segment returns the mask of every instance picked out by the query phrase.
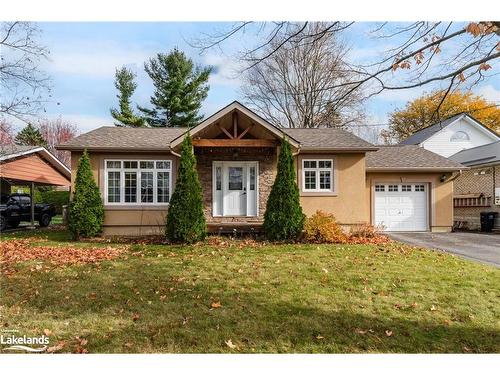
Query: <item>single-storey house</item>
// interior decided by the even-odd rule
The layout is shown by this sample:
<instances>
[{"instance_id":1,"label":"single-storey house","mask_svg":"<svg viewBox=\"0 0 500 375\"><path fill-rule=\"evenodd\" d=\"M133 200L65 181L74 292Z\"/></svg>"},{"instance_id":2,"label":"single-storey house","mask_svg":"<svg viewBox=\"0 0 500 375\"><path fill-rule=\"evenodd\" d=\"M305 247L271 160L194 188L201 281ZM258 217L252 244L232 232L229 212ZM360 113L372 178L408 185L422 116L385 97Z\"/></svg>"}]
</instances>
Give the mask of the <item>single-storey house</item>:
<instances>
[{"instance_id":1,"label":"single-storey house","mask_svg":"<svg viewBox=\"0 0 500 375\"><path fill-rule=\"evenodd\" d=\"M471 168L463 172L454 182L454 213L456 225L470 229L476 229L480 228L480 213L485 211L498 213L495 223L495 228L500 228L500 140L496 142L461 151L450 157L451 159Z\"/></svg>"},{"instance_id":2,"label":"single-storey house","mask_svg":"<svg viewBox=\"0 0 500 375\"><path fill-rule=\"evenodd\" d=\"M295 129L275 127L242 104L234 101L191 129L199 177L202 185L208 230L213 231L240 229L258 230L262 223L268 197L275 178L280 140L286 136L293 149L301 204L306 215L310 216L317 210L333 213L344 228L369 222L391 231L450 231L453 223L453 174L465 166L417 146L377 147L344 130L333 128ZM168 203L175 185L181 143L188 130L181 128L147 128L101 127L59 145L58 149L72 151L71 169L75 173L80 156L85 148L89 153L94 176L100 188L105 208L104 235L139 235L163 233Z\"/></svg>"},{"instance_id":3,"label":"single-storey house","mask_svg":"<svg viewBox=\"0 0 500 375\"><path fill-rule=\"evenodd\" d=\"M484 125L468 113L460 113L442 121L422 129L416 132L401 142L400 145L416 145L436 153L445 157L449 157L462 150L476 147L495 142L500 140L500 136L495 132Z\"/></svg>"}]
</instances>

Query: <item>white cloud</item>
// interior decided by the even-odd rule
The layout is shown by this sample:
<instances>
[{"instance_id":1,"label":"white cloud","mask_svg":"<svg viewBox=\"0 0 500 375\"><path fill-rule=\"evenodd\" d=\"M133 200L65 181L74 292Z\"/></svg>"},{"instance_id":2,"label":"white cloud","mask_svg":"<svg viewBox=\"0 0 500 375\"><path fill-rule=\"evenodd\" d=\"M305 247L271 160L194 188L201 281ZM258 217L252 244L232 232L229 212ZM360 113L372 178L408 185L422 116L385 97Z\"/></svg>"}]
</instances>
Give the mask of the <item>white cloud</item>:
<instances>
[{"instance_id":1,"label":"white cloud","mask_svg":"<svg viewBox=\"0 0 500 375\"><path fill-rule=\"evenodd\" d=\"M132 46L121 46L115 43L106 41L77 41L70 44L58 44L52 49L48 69L53 72L77 75L91 77L113 77L116 68L124 65L131 66L137 66L137 68L142 69L143 64L154 52Z\"/></svg>"},{"instance_id":2,"label":"white cloud","mask_svg":"<svg viewBox=\"0 0 500 375\"><path fill-rule=\"evenodd\" d=\"M475 93L482 96L489 101L494 102L496 103L500 101L500 90L497 89L491 85L485 85L476 90L475 89Z\"/></svg>"},{"instance_id":3,"label":"white cloud","mask_svg":"<svg viewBox=\"0 0 500 375\"><path fill-rule=\"evenodd\" d=\"M209 85L219 85L226 86L239 87L241 83L241 75L239 71L241 67L239 63L233 58L227 56L221 55L212 54L208 54L204 56L204 64L212 66L214 69L209 79Z\"/></svg>"}]
</instances>

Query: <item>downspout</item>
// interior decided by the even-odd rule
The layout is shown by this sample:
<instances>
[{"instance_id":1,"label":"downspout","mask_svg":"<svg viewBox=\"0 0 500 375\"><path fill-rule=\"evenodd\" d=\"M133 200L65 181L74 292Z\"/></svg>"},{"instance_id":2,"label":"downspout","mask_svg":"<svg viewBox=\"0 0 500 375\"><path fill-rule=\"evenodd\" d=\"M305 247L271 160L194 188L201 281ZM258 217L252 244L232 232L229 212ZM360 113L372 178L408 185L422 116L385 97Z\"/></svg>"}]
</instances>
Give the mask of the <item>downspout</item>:
<instances>
[{"instance_id":1,"label":"downspout","mask_svg":"<svg viewBox=\"0 0 500 375\"><path fill-rule=\"evenodd\" d=\"M462 175L462 170L458 170L460 171L455 175L453 176L449 179L444 182L451 182L455 180L457 178Z\"/></svg>"},{"instance_id":2,"label":"downspout","mask_svg":"<svg viewBox=\"0 0 500 375\"><path fill-rule=\"evenodd\" d=\"M181 155L175 152L171 149L170 150L171 154L172 154L180 158L181 156Z\"/></svg>"}]
</instances>

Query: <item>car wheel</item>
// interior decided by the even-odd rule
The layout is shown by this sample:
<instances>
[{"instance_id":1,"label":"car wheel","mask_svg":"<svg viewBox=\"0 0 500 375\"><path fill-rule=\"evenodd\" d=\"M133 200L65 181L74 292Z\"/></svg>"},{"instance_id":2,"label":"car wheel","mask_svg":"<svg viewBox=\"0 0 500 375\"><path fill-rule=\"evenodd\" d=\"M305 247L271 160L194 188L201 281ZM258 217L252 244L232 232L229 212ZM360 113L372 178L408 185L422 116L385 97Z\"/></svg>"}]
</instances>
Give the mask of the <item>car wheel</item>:
<instances>
[{"instance_id":1,"label":"car wheel","mask_svg":"<svg viewBox=\"0 0 500 375\"><path fill-rule=\"evenodd\" d=\"M44 215L43 213L39 221L39 225L42 227L46 227L50 224L51 220L51 216L50 215L45 213Z\"/></svg>"},{"instance_id":2,"label":"car wheel","mask_svg":"<svg viewBox=\"0 0 500 375\"><path fill-rule=\"evenodd\" d=\"M7 224L12 228L17 228L19 226L20 222L20 220L13 220L15 221L11 221Z\"/></svg>"},{"instance_id":3,"label":"car wheel","mask_svg":"<svg viewBox=\"0 0 500 375\"><path fill-rule=\"evenodd\" d=\"M3 217L5 216L0 215L0 231L4 231L5 227L6 229L7 222L5 218Z\"/></svg>"}]
</instances>

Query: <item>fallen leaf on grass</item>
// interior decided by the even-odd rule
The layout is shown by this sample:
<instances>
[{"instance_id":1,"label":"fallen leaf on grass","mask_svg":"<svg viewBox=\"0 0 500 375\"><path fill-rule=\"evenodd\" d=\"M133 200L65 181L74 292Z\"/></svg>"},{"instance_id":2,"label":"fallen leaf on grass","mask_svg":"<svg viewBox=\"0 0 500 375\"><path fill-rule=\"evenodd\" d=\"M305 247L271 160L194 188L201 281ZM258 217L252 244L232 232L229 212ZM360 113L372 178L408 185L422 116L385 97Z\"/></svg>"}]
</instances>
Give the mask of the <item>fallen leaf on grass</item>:
<instances>
[{"instance_id":1,"label":"fallen leaf on grass","mask_svg":"<svg viewBox=\"0 0 500 375\"><path fill-rule=\"evenodd\" d=\"M52 331L51 331L48 329L44 329L43 331L44 335L49 336L53 335L52 334Z\"/></svg>"},{"instance_id":2,"label":"fallen leaf on grass","mask_svg":"<svg viewBox=\"0 0 500 375\"><path fill-rule=\"evenodd\" d=\"M321 340L325 338L324 337L320 335L317 335L316 338L317 340Z\"/></svg>"},{"instance_id":3,"label":"fallen leaf on grass","mask_svg":"<svg viewBox=\"0 0 500 375\"><path fill-rule=\"evenodd\" d=\"M57 343L59 344L47 348L47 353L51 353L56 352L64 348L65 344L64 340Z\"/></svg>"},{"instance_id":4,"label":"fallen leaf on grass","mask_svg":"<svg viewBox=\"0 0 500 375\"><path fill-rule=\"evenodd\" d=\"M70 264L97 263L104 260L111 260L121 255L129 246L111 247L84 247L62 246L32 246L32 243L37 239L31 238L29 239L15 239L3 241L0 250L0 259L2 264L13 264L24 261L37 260L42 260L49 261L57 265ZM33 269L38 271L42 270L43 266L38 264Z\"/></svg>"},{"instance_id":5,"label":"fallen leaf on grass","mask_svg":"<svg viewBox=\"0 0 500 375\"><path fill-rule=\"evenodd\" d=\"M388 336L389 337L393 335L393 332L390 330L386 330L385 332L386 336Z\"/></svg>"},{"instance_id":6,"label":"fallen leaf on grass","mask_svg":"<svg viewBox=\"0 0 500 375\"><path fill-rule=\"evenodd\" d=\"M222 306L220 302L213 302L211 305L211 307L215 309L217 308L221 308Z\"/></svg>"},{"instance_id":7,"label":"fallen leaf on grass","mask_svg":"<svg viewBox=\"0 0 500 375\"><path fill-rule=\"evenodd\" d=\"M234 349L236 348L236 345L233 344L231 339L230 339L226 341L225 342L225 343L229 348Z\"/></svg>"},{"instance_id":8,"label":"fallen leaf on grass","mask_svg":"<svg viewBox=\"0 0 500 375\"><path fill-rule=\"evenodd\" d=\"M79 345L82 346L83 346L87 345L88 341L87 339L81 338L78 336L74 337L79 341Z\"/></svg>"},{"instance_id":9,"label":"fallen leaf on grass","mask_svg":"<svg viewBox=\"0 0 500 375\"><path fill-rule=\"evenodd\" d=\"M137 321L140 317L140 316L138 313L134 313L132 316L132 320L135 321Z\"/></svg>"}]
</instances>

